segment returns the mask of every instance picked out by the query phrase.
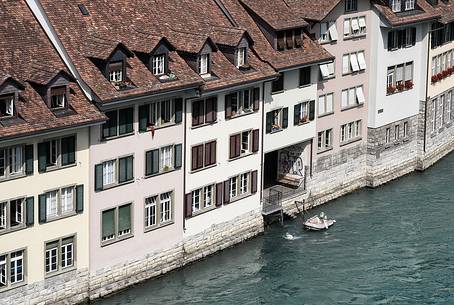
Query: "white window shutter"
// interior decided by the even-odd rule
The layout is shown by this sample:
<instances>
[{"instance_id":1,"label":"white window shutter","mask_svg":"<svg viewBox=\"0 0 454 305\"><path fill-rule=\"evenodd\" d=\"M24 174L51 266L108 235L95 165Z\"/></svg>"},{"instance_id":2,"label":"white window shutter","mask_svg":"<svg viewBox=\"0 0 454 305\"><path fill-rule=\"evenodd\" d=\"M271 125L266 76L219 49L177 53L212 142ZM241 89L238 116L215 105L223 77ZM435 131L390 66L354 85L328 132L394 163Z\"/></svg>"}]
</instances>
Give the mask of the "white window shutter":
<instances>
[{"instance_id":1,"label":"white window shutter","mask_svg":"<svg viewBox=\"0 0 454 305\"><path fill-rule=\"evenodd\" d=\"M330 22L329 25L329 31L330 37L332 41L337 41L338 39L338 35L336 27L336 23L334 22Z\"/></svg>"},{"instance_id":2,"label":"white window shutter","mask_svg":"<svg viewBox=\"0 0 454 305\"><path fill-rule=\"evenodd\" d=\"M350 21L349 19L345 19L344 22L344 35L347 36L350 34Z\"/></svg>"},{"instance_id":3,"label":"white window shutter","mask_svg":"<svg viewBox=\"0 0 454 305\"><path fill-rule=\"evenodd\" d=\"M403 66L398 66L396 72L396 81L400 81L403 80Z\"/></svg>"},{"instance_id":4,"label":"white window shutter","mask_svg":"<svg viewBox=\"0 0 454 305\"><path fill-rule=\"evenodd\" d=\"M320 70L322 74L323 79L324 78L327 78L329 75L328 65L327 64L324 64L320 65Z\"/></svg>"},{"instance_id":5,"label":"white window shutter","mask_svg":"<svg viewBox=\"0 0 454 305\"><path fill-rule=\"evenodd\" d=\"M344 108L348 106L348 92L347 90L343 90L342 92L342 96L341 103L342 108Z\"/></svg>"},{"instance_id":6,"label":"white window shutter","mask_svg":"<svg viewBox=\"0 0 454 305\"><path fill-rule=\"evenodd\" d=\"M342 70L343 68L342 72L343 74L347 74L349 71L349 55L347 54L345 55L343 55L343 61Z\"/></svg>"},{"instance_id":7,"label":"white window shutter","mask_svg":"<svg viewBox=\"0 0 454 305\"><path fill-rule=\"evenodd\" d=\"M360 69L362 70L366 69L366 63L364 53L364 51L360 51L362 52L358 52L358 61Z\"/></svg>"},{"instance_id":8,"label":"white window shutter","mask_svg":"<svg viewBox=\"0 0 454 305\"><path fill-rule=\"evenodd\" d=\"M325 113L325 96L321 96L319 97L318 106L318 111L319 115Z\"/></svg>"},{"instance_id":9,"label":"white window shutter","mask_svg":"<svg viewBox=\"0 0 454 305\"><path fill-rule=\"evenodd\" d=\"M352 20L352 29L355 31L359 31L359 28L358 19L354 18L350 19Z\"/></svg>"},{"instance_id":10,"label":"white window shutter","mask_svg":"<svg viewBox=\"0 0 454 305\"><path fill-rule=\"evenodd\" d=\"M355 104L356 96L355 92L356 92L355 88L350 88L348 94L348 105L353 105Z\"/></svg>"},{"instance_id":11,"label":"white window shutter","mask_svg":"<svg viewBox=\"0 0 454 305\"><path fill-rule=\"evenodd\" d=\"M357 72L355 71L359 71L359 67L357 58L356 53L352 53L351 55L350 53L350 59L352 70L352 71Z\"/></svg>"},{"instance_id":12,"label":"white window shutter","mask_svg":"<svg viewBox=\"0 0 454 305\"><path fill-rule=\"evenodd\" d=\"M359 26L362 28L366 28L366 24L365 17L360 17L359 20Z\"/></svg>"},{"instance_id":13,"label":"white window shutter","mask_svg":"<svg viewBox=\"0 0 454 305\"><path fill-rule=\"evenodd\" d=\"M412 80L413 64L407 64L405 67L405 80Z\"/></svg>"},{"instance_id":14,"label":"white window shutter","mask_svg":"<svg viewBox=\"0 0 454 305\"><path fill-rule=\"evenodd\" d=\"M328 62L328 67L329 75L334 75L334 62L330 62L329 64Z\"/></svg>"},{"instance_id":15,"label":"white window shutter","mask_svg":"<svg viewBox=\"0 0 454 305\"><path fill-rule=\"evenodd\" d=\"M333 94L331 93L326 96L326 112L329 113L333 111Z\"/></svg>"},{"instance_id":16,"label":"white window shutter","mask_svg":"<svg viewBox=\"0 0 454 305\"><path fill-rule=\"evenodd\" d=\"M365 99L364 95L363 88L364 87L360 86L356 88L356 95L358 104L361 104L365 103Z\"/></svg>"}]
</instances>

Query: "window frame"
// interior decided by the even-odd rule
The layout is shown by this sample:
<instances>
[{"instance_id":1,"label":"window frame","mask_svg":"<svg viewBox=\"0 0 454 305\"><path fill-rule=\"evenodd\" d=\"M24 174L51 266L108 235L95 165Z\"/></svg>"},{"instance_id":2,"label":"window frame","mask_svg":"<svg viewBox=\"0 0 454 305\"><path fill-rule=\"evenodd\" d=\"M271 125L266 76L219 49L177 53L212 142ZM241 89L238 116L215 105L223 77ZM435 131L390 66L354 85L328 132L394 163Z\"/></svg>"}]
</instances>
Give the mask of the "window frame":
<instances>
[{"instance_id":1,"label":"window frame","mask_svg":"<svg viewBox=\"0 0 454 305\"><path fill-rule=\"evenodd\" d=\"M345 13L356 11L358 10L358 1L356 0L345 0L345 5L344 9Z\"/></svg>"},{"instance_id":2,"label":"window frame","mask_svg":"<svg viewBox=\"0 0 454 305\"><path fill-rule=\"evenodd\" d=\"M2 156L4 166L3 167L3 171L4 171L3 175L0 176L0 181L13 179L22 177L26 176L26 165L25 146L27 145L21 144L17 145L4 147L0 147L0 151L4 152L3 153L3 158ZM12 156L12 149L16 150L19 148L21 152L21 170L18 172L11 172L12 164L11 160Z\"/></svg>"},{"instance_id":3,"label":"window frame","mask_svg":"<svg viewBox=\"0 0 454 305\"><path fill-rule=\"evenodd\" d=\"M252 195L252 171L246 171L234 176L229 177L228 179L229 191L228 189L229 195L229 202L231 203L249 196ZM246 193L241 191L241 187L242 179L243 175L247 175L247 189ZM233 184L235 187L234 191L232 188Z\"/></svg>"},{"instance_id":4,"label":"window frame","mask_svg":"<svg viewBox=\"0 0 454 305\"><path fill-rule=\"evenodd\" d=\"M166 68L167 64L167 54L163 53L164 54L157 54L153 55L151 60L152 70L153 75L157 76L161 76L167 74Z\"/></svg>"},{"instance_id":5,"label":"window frame","mask_svg":"<svg viewBox=\"0 0 454 305\"><path fill-rule=\"evenodd\" d=\"M113 84L117 84L125 81L126 77L125 68L125 60L121 60L117 61L109 62L107 68L107 74L109 82Z\"/></svg>"},{"instance_id":6,"label":"window frame","mask_svg":"<svg viewBox=\"0 0 454 305\"><path fill-rule=\"evenodd\" d=\"M367 35L367 23L365 14L360 16L357 16L344 18L343 25L343 36L344 40L349 39L356 37L361 37ZM358 25L358 30L354 30L354 25ZM364 25L366 26L361 26L362 20L364 20ZM346 32L347 28L348 27L348 32ZM348 25L347 24L348 21Z\"/></svg>"},{"instance_id":7,"label":"window frame","mask_svg":"<svg viewBox=\"0 0 454 305\"><path fill-rule=\"evenodd\" d=\"M4 229L0 229L0 235L1 235L16 231L23 229L27 227L26 218L27 220L27 214L26 201L27 199L24 195L19 197L13 198L5 200L0 200L0 208L4 205L4 215L3 219L5 227ZM21 200L21 221L18 225L12 226L11 212L12 208L12 202ZM17 210L16 213L17 215Z\"/></svg>"},{"instance_id":8,"label":"window frame","mask_svg":"<svg viewBox=\"0 0 454 305\"><path fill-rule=\"evenodd\" d=\"M45 278L47 278L61 274L67 272L77 269L77 239L76 234L73 234L56 239L50 240L44 242L44 268ZM48 248L48 244L57 244L56 250L57 249L56 259L57 269L53 270L47 271L47 254L49 250ZM68 244L72 244L72 252L71 265L63 266L63 261L62 257L64 252L63 252L62 248L68 245ZM64 241L71 239L71 242L63 244Z\"/></svg>"},{"instance_id":9,"label":"window frame","mask_svg":"<svg viewBox=\"0 0 454 305\"><path fill-rule=\"evenodd\" d=\"M307 66L299 69L299 87L306 87L312 85L312 66ZM307 73L308 71L308 75Z\"/></svg>"},{"instance_id":10,"label":"window frame","mask_svg":"<svg viewBox=\"0 0 454 305\"><path fill-rule=\"evenodd\" d=\"M121 204L114 207L107 208L100 211L100 241L101 247L107 246L120 241L134 237L134 202L129 202L127 203ZM126 234L119 234L119 212L120 208L130 205L130 232ZM105 212L111 211L112 209L114 212L113 217L114 225L113 223L114 229L114 233L112 238L104 240L103 231L103 216Z\"/></svg>"},{"instance_id":11,"label":"window frame","mask_svg":"<svg viewBox=\"0 0 454 305\"><path fill-rule=\"evenodd\" d=\"M10 94L6 94L0 95L0 104L4 103L5 107L5 114L0 113L0 120L3 119L14 118L16 115L16 93L12 93ZM9 111L13 113L6 115L8 112L8 107L10 109Z\"/></svg>"},{"instance_id":12,"label":"window frame","mask_svg":"<svg viewBox=\"0 0 454 305\"><path fill-rule=\"evenodd\" d=\"M357 86L348 88L341 90L341 111L346 110L364 105L366 103L364 95L364 85L359 85ZM361 90L364 100L365 101L361 102L359 101L358 90ZM346 92L346 100L347 104L345 106L344 103L344 92ZM351 95L352 90L354 91L354 95L351 99ZM351 100L353 100L353 102L351 105Z\"/></svg>"},{"instance_id":13,"label":"window frame","mask_svg":"<svg viewBox=\"0 0 454 305\"><path fill-rule=\"evenodd\" d=\"M103 179L103 189L101 190L105 190L119 186L134 182L135 180L134 161L135 157L134 154L127 154L129 155L124 155L116 158L102 161L94 166L96 169L96 165L102 165L103 167L102 175ZM132 178L129 180L125 180L127 181L120 182L120 160L126 159L132 157ZM104 166L106 163L110 163L112 162L116 163L115 164L114 179L114 183L105 184L104 181L105 174L104 171Z\"/></svg>"},{"instance_id":14,"label":"window frame","mask_svg":"<svg viewBox=\"0 0 454 305\"><path fill-rule=\"evenodd\" d=\"M318 139L317 137L318 143L318 152L320 153L329 150L333 148L333 129L331 128L329 129L328 129L318 132Z\"/></svg>"},{"instance_id":15,"label":"window frame","mask_svg":"<svg viewBox=\"0 0 454 305\"><path fill-rule=\"evenodd\" d=\"M330 93L323 94L318 96L317 103L317 113L318 117L321 117L335 113L334 112L334 92L330 92ZM331 111L327 111L329 103L328 102L328 97L331 96L331 105L330 107ZM322 109L320 106L320 102L323 100L324 107ZM324 109L323 113L319 110Z\"/></svg>"},{"instance_id":16,"label":"window frame","mask_svg":"<svg viewBox=\"0 0 454 305\"><path fill-rule=\"evenodd\" d=\"M340 146L345 145L356 141L362 138L362 120L357 120L344 124L342 124L340 130Z\"/></svg>"},{"instance_id":17,"label":"window frame","mask_svg":"<svg viewBox=\"0 0 454 305\"><path fill-rule=\"evenodd\" d=\"M77 214L76 207L76 190L77 184L69 185L49 190L42 193L45 195L46 205L46 222L50 222L56 220L68 217ZM65 189L72 189L72 209L67 211L63 211L62 192ZM49 215L49 201L48 196L52 193L56 193L56 215Z\"/></svg>"},{"instance_id":18,"label":"window frame","mask_svg":"<svg viewBox=\"0 0 454 305\"><path fill-rule=\"evenodd\" d=\"M20 248L15 250L2 253L0 253L0 257L4 256L5 258L4 263L5 269L3 269L5 272L5 286L0 286L0 293L20 286L26 285L28 277L27 274L28 267L27 260L27 248L23 247L25 248ZM13 258L11 256L17 253L21 253L22 269L22 280L12 283L11 279L13 278L11 274ZM1 274L0 272L0 278Z\"/></svg>"},{"instance_id":19,"label":"window frame","mask_svg":"<svg viewBox=\"0 0 454 305\"><path fill-rule=\"evenodd\" d=\"M413 88L414 74L414 61L411 61L400 64L387 67L387 80L386 82L387 86L386 91L387 95L390 95L414 89ZM409 67L411 64L411 79L406 79L408 78L406 74L408 65ZM402 69L402 79L400 80L397 79L398 73L397 73L400 68ZM398 90L398 86L402 86L402 90ZM411 87L406 85L411 82Z\"/></svg>"},{"instance_id":20,"label":"window frame","mask_svg":"<svg viewBox=\"0 0 454 305\"><path fill-rule=\"evenodd\" d=\"M216 183L212 183L197 188L192 190L191 192L192 204L192 216L195 216L212 210L216 208L216 202L217 198L216 189ZM208 188L211 187L211 203L208 207L206 204L207 197L206 196L206 189ZM197 210L195 207L195 202L196 204L195 198L198 198L198 204L199 208ZM198 196L193 195L197 192L198 192Z\"/></svg>"}]
</instances>

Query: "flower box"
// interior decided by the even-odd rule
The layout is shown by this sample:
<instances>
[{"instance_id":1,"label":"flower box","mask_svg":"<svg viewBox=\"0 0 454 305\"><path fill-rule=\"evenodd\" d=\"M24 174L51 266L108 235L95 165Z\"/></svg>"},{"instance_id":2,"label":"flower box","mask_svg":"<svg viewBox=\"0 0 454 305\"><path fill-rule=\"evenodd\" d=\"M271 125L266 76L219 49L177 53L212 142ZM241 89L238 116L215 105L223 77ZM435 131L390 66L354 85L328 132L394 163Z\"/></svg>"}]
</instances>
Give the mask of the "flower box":
<instances>
[{"instance_id":1,"label":"flower box","mask_svg":"<svg viewBox=\"0 0 454 305\"><path fill-rule=\"evenodd\" d=\"M405 88L408 89L412 89L414 85L412 81L413 80L407 80L405 83Z\"/></svg>"},{"instance_id":2,"label":"flower box","mask_svg":"<svg viewBox=\"0 0 454 305\"><path fill-rule=\"evenodd\" d=\"M395 87L391 85L390 84L387 88L387 92L388 94L392 94L396 91L396 87Z\"/></svg>"}]
</instances>

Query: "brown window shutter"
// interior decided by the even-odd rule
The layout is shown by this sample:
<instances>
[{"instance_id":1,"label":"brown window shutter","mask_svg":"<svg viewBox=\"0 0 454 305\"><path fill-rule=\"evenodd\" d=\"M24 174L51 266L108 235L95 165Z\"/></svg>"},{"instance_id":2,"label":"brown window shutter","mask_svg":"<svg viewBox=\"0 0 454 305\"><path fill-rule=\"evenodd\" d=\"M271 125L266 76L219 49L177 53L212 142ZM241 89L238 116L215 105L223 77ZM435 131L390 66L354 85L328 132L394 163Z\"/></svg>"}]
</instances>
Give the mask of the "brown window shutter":
<instances>
[{"instance_id":1,"label":"brown window shutter","mask_svg":"<svg viewBox=\"0 0 454 305\"><path fill-rule=\"evenodd\" d=\"M212 163L211 156L211 147L210 143L206 143L205 146L205 160L204 165L207 166L211 165L212 164L211 161Z\"/></svg>"},{"instance_id":2,"label":"brown window shutter","mask_svg":"<svg viewBox=\"0 0 454 305\"><path fill-rule=\"evenodd\" d=\"M239 134L235 136L235 157L236 157L240 156L241 150L241 135Z\"/></svg>"},{"instance_id":3,"label":"brown window shutter","mask_svg":"<svg viewBox=\"0 0 454 305\"><path fill-rule=\"evenodd\" d=\"M203 161L204 145L201 145L197 146L197 164L199 169L202 168L203 168Z\"/></svg>"},{"instance_id":4,"label":"brown window shutter","mask_svg":"<svg viewBox=\"0 0 454 305\"><path fill-rule=\"evenodd\" d=\"M225 118L227 119L231 118L232 114L231 107L231 100L232 94L230 94L225 96Z\"/></svg>"},{"instance_id":5,"label":"brown window shutter","mask_svg":"<svg viewBox=\"0 0 454 305\"><path fill-rule=\"evenodd\" d=\"M205 120L207 123L211 123L216 121L216 108L217 98L215 97L211 98L208 98L206 101L206 109Z\"/></svg>"},{"instance_id":6,"label":"brown window shutter","mask_svg":"<svg viewBox=\"0 0 454 305\"><path fill-rule=\"evenodd\" d=\"M256 170L251 173L251 193L257 193L258 174L258 171Z\"/></svg>"},{"instance_id":7,"label":"brown window shutter","mask_svg":"<svg viewBox=\"0 0 454 305\"><path fill-rule=\"evenodd\" d=\"M259 143L260 139L259 136L259 129L255 129L254 131L253 129L253 133L252 135L253 139L253 144L252 151L254 152L258 152L259 150Z\"/></svg>"},{"instance_id":8,"label":"brown window shutter","mask_svg":"<svg viewBox=\"0 0 454 305\"><path fill-rule=\"evenodd\" d=\"M229 204L230 202L229 186L230 180L226 180L225 182L224 180L224 205Z\"/></svg>"},{"instance_id":9,"label":"brown window shutter","mask_svg":"<svg viewBox=\"0 0 454 305\"><path fill-rule=\"evenodd\" d=\"M218 207L222 206L223 192L223 183L221 182L216 184L216 207Z\"/></svg>"},{"instance_id":10,"label":"brown window shutter","mask_svg":"<svg viewBox=\"0 0 454 305\"><path fill-rule=\"evenodd\" d=\"M192 217L192 193L187 193L185 197L185 214L186 218L188 218Z\"/></svg>"},{"instance_id":11,"label":"brown window shutter","mask_svg":"<svg viewBox=\"0 0 454 305\"><path fill-rule=\"evenodd\" d=\"M192 107L192 126L196 126L200 125L204 123L204 101L202 100L198 101L193 102Z\"/></svg>"},{"instance_id":12,"label":"brown window shutter","mask_svg":"<svg viewBox=\"0 0 454 305\"><path fill-rule=\"evenodd\" d=\"M258 87L253 89L253 110L255 111L259 110L260 100L260 87L259 89Z\"/></svg>"},{"instance_id":13,"label":"brown window shutter","mask_svg":"<svg viewBox=\"0 0 454 305\"><path fill-rule=\"evenodd\" d=\"M211 142L211 160L212 164L215 164L217 161L216 154L217 156L217 143L218 142L215 141Z\"/></svg>"},{"instance_id":14,"label":"brown window shutter","mask_svg":"<svg viewBox=\"0 0 454 305\"><path fill-rule=\"evenodd\" d=\"M293 31L291 30L287 31L286 32L286 45L288 49L293 49Z\"/></svg>"},{"instance_id":15,"label":"brown window shutter","mask_svg":"<svg viewBox=\"0 0 454 305\"><path fill-rule=\"evenodd\" d=\"M193 170L193 171L197 169L197 163L198 165L197 159L198 155L197 154L197 146L193 146L195 147L192 147L191 158L192 158L191 162L192 160L191 166L191 170Z\"/></svg>"},{"instance_id":16,"label":"brown window shutter","mask_svg":"<svg viewBox=\"0 0 454 305\"><path fill-rule=\"evenodd\" d=\"M229 148L230 148L229 158L232 159L236 157L236 137L237 136L234 135L230 136L230 144Z\"/></svg>"}]
</instances>

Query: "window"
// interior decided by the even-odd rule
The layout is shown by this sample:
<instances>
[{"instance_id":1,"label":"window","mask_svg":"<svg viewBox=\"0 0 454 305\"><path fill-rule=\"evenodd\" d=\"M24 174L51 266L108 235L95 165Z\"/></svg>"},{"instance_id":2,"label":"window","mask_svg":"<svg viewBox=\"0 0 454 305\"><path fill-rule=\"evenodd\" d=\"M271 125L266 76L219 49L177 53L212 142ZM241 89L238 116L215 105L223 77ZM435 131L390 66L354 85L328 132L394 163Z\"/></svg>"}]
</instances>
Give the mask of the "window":
<instances>
[{"instance_id":1,"label":"window","mask_svg":"<svg viewBox=\"0 0 454 305\"><path fill-rule=\"evenodd\" d=\"M251 193L251 173L247 172L231 178L228 180L229 200L234 200Z\"/></svg>"},{"instance_id":2,"label":"window","mask_svg":"<svg viewBox=\"0 0 454 305\"><path fill-rule=\"evenodd\" d=\"M171 222L172 220L172 192L168 192L160 195L160 222L161 224Z\"/></svg>"},{"instance_id":3,"label":"window","mask_svg":"<svg viewBox=\"0 0 454 305\"><path fill-rule=\"evenodd\" d=\"M38 144L38 166L40 172L44 172L48 170L76 164L76 136L70 136L68 137L48 140Z\"/></svg>"},{"instance_id":4,"label":"window","mask_svg":"<svg viewBox=\"0 0 454 305\"><path fill-rule=\"evenodd\" d=\"M388 67L387 74L387 95L394 93L412 89L413 87L413 62L409 62L395 66Z\"/></svg>"},{"instance_id":5,"label":"window","mask_svg":"<svg viewBox=\"0 0 454 305\"><path fill-rule=\"evenodd\" d=\"M432 72L432 83L434 83L443 79L450 76L451 75L451 71L454 66L454 50L450 50L450 51L444 53L433 57L432 60L432 64L431 68Z\"/></svg>"},{"instance_id":6,"label":"window","mask_svg":"<svg viewBox=\"0 0 454 305\"><path fill-rule=\"evenodd\" d=\"M145 152L145 176L151 176L176 170L182 168L182 144L177 144L163 147L149 151Z\"/></svg>"},{"instance_id":7,"label":"window","mask_svg":"<svg viewBox=\"0 0 454 305\"><path fill-rule=\"evenodd\" d=\"M366 33L366 21L365 16L359 16L361 17L356 17L348 18L344 19L344 38L348 38L358 36L365 35Z\"/></svg>"},{"instance_id":8,"label":"window","mask_svg":"<svg viewBox=\"0 0 454 305\"><path fill-rule=\"evenodd\" d=\"M284 73L281 73L278 79L274 80L272 83L272 93L278 93L284 91Z\"/></svg>"},{"instance_id":9,"label":"window","mask_svg":"<svg viewBox=\"0 0 454 305\"><path fill-rule=\"evenodd\" d=\"M197 214L197 213L211 208L214 207L215 199L215 185L209 185L192 191L192 215Z\"/></svg>"},{"instance_id":10,"label":"window","mask_svg":"<svg viewBox=\"0 0 454 305\"><path fill-rule=\"evenodd\" d=\"M324 23L320 23L320 41L323 42L337 41L338 37L338 34L335 22L322 22Z\"/></svg>"},{"instance_id":11,"label":"window","mask_svg":"<svg viewBox=\"0 0 454 305\"><path fill-rule=\"evenodd\" d=\"M157 55L153 56L152 61L152 73L157 76L162 75L166 73L166 68L165 70L166 64L166 55L164 54L159 54L161 55Z\"/></svg>"},{"instance_id":12,"label":"window","mask_svg":"<svg viewBox=\"0 0 454 305\"><path fill-rule=\"evenodd\" d=\"M145 231L151 230L167 224L172 221L172 200L173 192L168 192L163 194L159 195L152 196L145 199Z\"/></svg>"},{"instance_id":13,"label":"window","mask_svg":"<svg viewBox=\"0 0 454 305\"><path fill-rule=\"evenodd\" d=\"M145 228L153 227L153 226L157 225L157 206L158 196L151 196L153 197L146 198L145 201Z\"/></svg>"},{"instance_id":14,"label":"window","mask_svg":"<svg viewBox=\"0 0 454 305\"><path fill-rule=\"evenodd\" d=\"M319 65L319 66L321 73L321 78L324 79L334 78L335 74L334 67L334 62L330 62L328 63Z\"/></svg>"},{"instance_id":15,"label":"window","mask_svg":"<svg viewBox=\"0 0 454 305\"><path fill-rule=\"evenodd\" d=\"M247 48L245 47L241 47L236 50L236 64L237 68L239 68L245 66L247 62Z\"/></svg>"},{"instance_id":16,"label":"window","mask_svg":"<svg viewBox=\"0 0 454 305\"><path fill-rule=\"evenodd\" d=\"M313 121L315 118L315 101L305 101L294 106L294 124L295 126Z\"/></svg>"},{"instance_id":17,"label":"window","mask_svg":"<svg viewBox=\"0 0 454 305\"><path fill-rule=\"evenodd\" d=\"M288 108L286 107L287 108L282 108L276 109L271 111L266 114L266 133L271 133L279 131L287 128L288 126Z\"/></svg>"},{"instance_id":18,"label":"window","mask_svg":"<svg viewBox=\"0 0 454 305\"><path fill-rule=\"evenodd\" d=\"M249 89L243 90L231 93L225 96L225 115L227 119L237 116L245 114L250 113L259 109L260 93L260 88L251 88Z\"/></svg>"},{"instance_id":19,"label":"window","mask_svg":"<svg viewBox=\"0 0 454 305\"><path fill-rule=\"evenodd\" d=\"M404 122L403 125L403 138L407 138L408 136L408 130L409 132L408 127L408 122Z\"/></svg>"},{"instance_id":20,"label":"window","mask_svg":"<svg viewBox=\"0 0 454 305\"><path fill-rule=\"evenodd\" d=\"M328 114L333 113L334 101L333 103L334 97L333 99L334 94L333 93L329 93L324 95L319 96L318 103L318 115L321 116Z\"/></svg>"},{"instance_id":21,"label":"window","mask_svg":"<svg viewBox=\"0 0 454 305\"><path fill-rule=\"evenodd\" d=\"M361 119L357 121L351 122L347 124L342 125L341 128L341 143L345 143L358 138L361 136Z\"/></svg>"},{"instance_id":22,"label":"window","mask_svg":"<svg viewBox=\"0 0 454 305\"><path fill-rule=\"evenodd\" d=\"M410 27L400 30L396 30L388 32L388 51L391 51L403 48L414 46L416 42L416 28L414 27Z\"/></svg>"},{"instance_id":23,"label":"window","mask_svg":"<svg viewBox=\"0 0 454 305\"><path fill-rule=\"evenodd\" d=\"M130 108L126 108L118 110L109 111L105 113L108 118L107 122L103 124L102 133L103 138L106 139L113 137L130 134L134 131L133 126L133 122L134 108L132 107Z\"/></svg>"},{"instance_id":24,"label":"window","mask_svg":"<svg viewBox=\"0 0 454 305\"><path fill-rule=\"evenodd\" d=\"M0 254L0 290L10 287L25 281L25 263L24 259L25 251L23 250L13 252Z\"/></svg>"},{"instance_id":25,"label":"window","mask_svg":"<svg viewBox=\"0 0 454 305\"><path fill-rule=\"evenodd\" d=\"M343 109L353 107L359 105L361 105L365 103L365 99L363 89L363 85L351 88L342 90L341 99L341 108Z\"/></svg>"},{"instance_id":26,"label":"window","mask_svg":"<svg viewBox=\"0 0 454 305\"><path fill-rule=\"evenodd\" d=\"M249 130L236 134L230 136L229 159L233 159L237 158L241 156L245 156L258 151L259 149L259 130L258 129L254 130Z\"/></svg>"},{"instance_id":27,"label":"window","mask_svg":"<svg viewBox=\"0 0 454 305\"><path fill-rule=\"evenodd\" d=\"M296 28L298 29L291 29L283 31L278 31L276 35L277 36L276 43L276 49L279 51L290 50L288 49L298 48L302 47L303 41L301 28Z\"/></svg>"},{"instance_id":28,"label":"window","mask_svg":"<svg viewBox=\"0 0 454 305\"><path fill-rule=\"evenodd\" d=\"M400 125L395 125L394 132L394 139L395 141L399 140L400 136Z\"/></svg>"},{"instance_id":29,"label":"window","mask_svg":"<svg viewBox=\"0 0 454 305\"><path fill-rule=\"evenodd\" d=\"M57 109L66 108L67 106L67 90L66 86L61 87L51 88L51 101L50 108L53 109Z\"/></svg>"},{"instance_id":30,"label":"window","mask_svg":"<svg viewBox=\"0 0 454 305\"><path fill-rule=\"evenodd\" d=\"M408 10L413 10L415 7L415 0L405 0L405 8L406 12Z\"/></svg>"},{"instance_id":31,"label":"window","mask_svg":"<svg viewBox=\"0 0 454 305\"><path fill-rule=\"evenodd\" d=\"M385 143L388 144L390 143L391 139L391 128L386 128L385 135Z\"/></svg>"},{"instance_id":32,"label":"window","mask_svg":"<svg viewBox=\"0 0 454 305\"><path fill-rule=\"evenodd\" d=\"M198 70L200 75L204 75L209 74L209 68L210 64L209 63L210 59L210 55L208 54L202 54L199 56L198 65Z\"/></svg>"},{"instance_id":33,"label":"window","mask_svg":"<svg viewBox=\"0 0 454 305\"><path fill-rule=\"evenodd\" d=\"M309 66L307 67L301 68L299 71L299 86L307 86L311 84L311 67Z\"/></svg>"},{"instance_id":34,"label":"window","mask_svg":"<svg viewBox=\"0 0 454 305\"><path fill-rule=\"evenodd\" d=\"M126 156L118 159L110 160L106 161L95 166L95 190L100 191L112 187L133 181L134 179L134 156Z\"/></svg>"},{"instance_id":35,"label":"window","mask_svg":"<svg viewBox=\"0 0 454 305\"><path fill-rule=\"evenodd\" d=\"M446 95L446 117L445 121L449 123L451 121L452 105L452 91L449 91Z\"/></svg>"},{"instance_id":36,"label":"window","mask_svg":"<svg viewBox=\"0 0 454 305\"><path fill-rule=\"evenodd\" d=\"M124 62L122 61L118 61L120 62L114 62L109 64L108 69L108 73L109 81L115 83L122 82L124 79L123 70L124 72Z\"/></svg>"},{"instance_id":37,"label":"window","mask_svg":"<svg viewBox=\"0 0 454 305\"><path fill-rule=\"evenodd\" d=\"M391 7L393 12L400 12L401 10L401 0L391 0Z\"/></svg>"},{"instance_id":38,"label":"window","mask_svg":"<svg viewBox=\"0 0 454 305\"><path fill-rule=\"evenodd\" d=\"M9 95L5 96L0 96L0 118L9 117L11 117L15 115L15 111L14 102L15 100L14 95Z\"/></svg>"},{"instance_id":39,"label":"window","mask_svg":"<svg viewBox=\"0 0 454 305\"><path fill-rule=\"evenodd\" d=\"M345 0L345 12L347 12L356 11L357 9L357 0Z\"/></svg>"},{"instance_id":40,"label":"window","mask_svg":"<svg viewBox=\"0 0 454 305\"><path fill-rule=\"evenodd\" d=\"M25 173L24 150L24 146L20 145L7 148L0 148L0 178L11 178L23 175Z\"/></svg>"},{"instance_id":41,"label":"window","mask_svg":"<svg viewBox=\"0 0 454 305\"><path fill-rule=\"evenodd\" d=\"M216 122L217 120L217 97L210 97L210 98L194 101L192 104L192 125L193 127Z\"/></svg>"},{"instance_id":42,"label":"window","mask_svg":"<svg viewBox=\"0 0 454 305\"><path fill-rule=\"evenodd\" d=\"M0 202L0 233L11 231L17 229L24 228L26 223L26 198L20 198L19 199L9 200Z\"/></svg>"},{"instance_id":43,"label":"window","mask_svg":"<svg viewBox=\"0 0 454 305\"><path fill-rule=\"evenodd\" d=\"M364 70L366 69L366 63L365 58L364 51L358 51L360 52L356 52L348 54L344 54L343 57L343 74L347 74Z\"/></svg>"},{"instance_id":44,"label":"window","mask_svg":"<svg viewBox=\"0 0 454 305\"><path fill-rule=\"evenodd\" d=\"M318 133L318 150L321 151L323 151L332 148L332 129L329 129Z\"/></svg>"},{"instance_id":45,"label":"window","mask_svg":"<svg viewBox=\"0 0 454 305\"><path fill-rule=\"evenodd\" d=\"M75 265L75 237L69 237L46 243L45 260L45 270L46 274L51 274L55 272L62 271L71 268Z\"/></svg>"},{"instance_id":46,"label":"window","mask_svg":"<svg viewBox=\"0 0 454 305\"><path fill-rule=\"evenodd\" d=\"M191 170L194 171L207 167L211 166L216 164L216 140L202 144L198 145L192 147L192 153L191 157L192 159L191 166Z\"/></svg>"},{"instance_id":47,"label":"window","mask_svg":"<svg viewBox=\"0 0 454 305\"><path fill-rule=\"evenodd\" d=\"M139 106L139 132L145 132L150 131L150 128L154 129L157 128L174 124L182 123L182 114L183 100L180 98L174 98L155 102ZM132 112L131 115L128 119L128 124L131 119L131 124L126 131L130 133L133 132L132 121L133 119Z\"/></svg>"},{"instance_id":48,"label":"window","mask_svg":"<svg viewBox=\"0 0 454 305\"><path fill-rule=\"evenodd\" d=\"M434 22L432 25L431 30L432 28L431 37L431 47L432 49L445 44L454 40L454 22L451 22L447 24L443 24L439 22Z\"/></svg>"},{"instance_id":49,"label":"window","mask_svg":"<svg viewBox=\"0 0 454 305\"><path fill-rule=\"evenodd\" d=\"M132 213L132 204L126 204L112 209L106 210L102 212L102 229L101 244L106 244L118 240L132 236L132 221L131 217Z\"/></svg>"},{"instance_id":50,"label":"window","mask_svg":"<svg viewBox=\"0 0 454 305\"><path fill-rule=\"evenodd\" d=\"M45 193L46 213L46 218L47 220L58 217L64 216L75 212L75 186L63 188Z\"/></svg>"}]
</instances>

